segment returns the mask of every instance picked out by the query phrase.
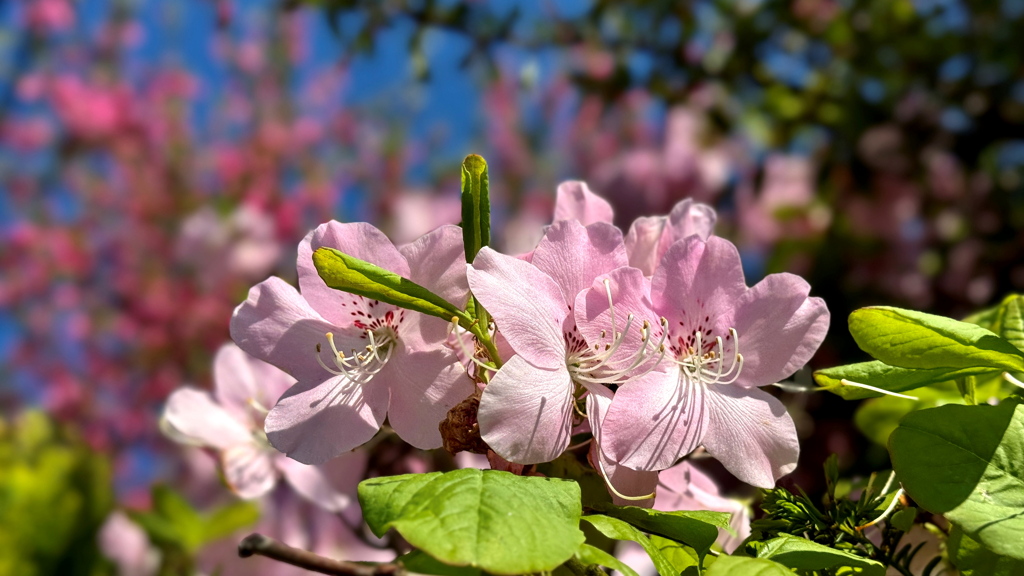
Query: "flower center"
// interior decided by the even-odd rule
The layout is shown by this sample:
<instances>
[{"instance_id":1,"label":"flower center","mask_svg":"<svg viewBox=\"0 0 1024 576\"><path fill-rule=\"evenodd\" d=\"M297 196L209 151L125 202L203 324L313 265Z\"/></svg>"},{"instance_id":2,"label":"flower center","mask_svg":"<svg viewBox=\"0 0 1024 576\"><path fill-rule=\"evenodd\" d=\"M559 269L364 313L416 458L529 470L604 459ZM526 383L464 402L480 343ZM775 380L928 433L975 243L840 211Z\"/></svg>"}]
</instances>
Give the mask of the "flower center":
<instances>
[{"instance_id":1,"label":"flower center","mask_svg":"<svg viewBox=\"0 0 1024 576\"><path fill-rule=\"evenodd\" d=\"M739 351L739 339L735 328L730 328L725 340L720 336L710 339L710 329L706 337L703 328L695 331L687 340L688 346L680 339L678 345L672 347L672 351L676 354L675 362L686 376L708 385L719 384L730 384L736 381L741 372L744 360ZM727 350L725 344L726 340L731 343Z\"/></svg>"},{"instance_id":2,"label":"flower center","mask_svg":"<svg viewBox=\"0 0 1024 576\"><path fill-rule=\"evenodd\" d=\"M668 333L666 319L661 319L661 333L656 335L649 322L645 320L639 330L639 344L636 349L620 353L635 322L635 316L631 313L627 315L625 323L620 330L617 324L610 283L607 278L604 283L609 305L610 325L610 341L595 344L588 347L579 336L575 325L571 333L565 333L564 337L567 344L567 366L573 380L579 384L592 383L617 386L650 372L658 365L665 353L664 343ZM603 341L609 338L608 330L602 330L600 336Z\"/></svg>"},{"instance_id":3,"label":"flower center","mask_svg":"<svg viewBox=\"0 0 1024 576\"><path fill-rule=\"evenodd\" d=\"M325 334L331 349L334 368L327 365L321 356L321 344L316 345L316 359L324 369L333 374L344 376L353 383L363 384L369 381L382 370L392 355L398 338L395 328L388 323L373 328L366 328L362 337L369 342L363 349L352 348L347 355L338 349L335 342L333 333L329 332Z\"/></svg>"}]
</instances>

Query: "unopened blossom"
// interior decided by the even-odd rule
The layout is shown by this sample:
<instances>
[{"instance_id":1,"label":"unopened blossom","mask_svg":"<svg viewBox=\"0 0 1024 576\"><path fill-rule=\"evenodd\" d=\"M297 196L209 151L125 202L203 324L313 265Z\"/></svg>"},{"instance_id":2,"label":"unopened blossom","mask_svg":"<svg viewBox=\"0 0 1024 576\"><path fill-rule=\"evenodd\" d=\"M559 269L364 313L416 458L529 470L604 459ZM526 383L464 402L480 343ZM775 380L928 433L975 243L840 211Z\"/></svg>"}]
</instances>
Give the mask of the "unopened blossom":
<instances>
[{"instance_id":1,"label":"unopened blossom","mask_svg":"<svg viewBox=\"0 0 1024 576\"><path fill-rule=\"evenodd\" d=\"M478 416L482 438L496 453L512 462L526 464L549 461L557 457L568 445L575 414L580 412L578 402L587 394L587 406L610 394L606 386L620 383L641 368L638 363L609 363L610 356L618 350L591 350L577 329L573 311L577 295L599 276L626 265L626 256L620 231L608 223L598 222L585 227L578 220L560 220L552 225L528 262L483 248L468 270L468 281L474 295L492 315L500 333L515 352L487 384L481 397ZM617 329L619 347L630 332L627 318ZM640 355L640 348L632 342L627 345ZM591 420L592 430L600 421Z\"/></svg>"},{"instance_id":2,"label":"unopened blossom","mask_svg":"<svg viewBox=\"0 0 1024 576\"><path fill-rule=\"evenodd\" d=\"M151 544L145 531L122 511L116 510L106 518L97 535L97 543L102 555L115 564L118 576L151 576L157 574L160 566L160 551Z\"/></svg>"},{"instance_id":3,"label":"unopened blossom","mask_svg":"<svg viewBox=\"0 0 1024 576\"><path fill-rule=\"evenodd\" d=\"M250 499L262 496L271 490L282 476L301 495L327 510L339 511L347 507L352 498L336 491L317 467L298 463L275 450L268 444L263 429L263 416L280 395L294 383L293 379L279 369L249 356L230 342L219 350L214 361L215 390L213 394L193 388L181 388L170 395L164 413L164 420L171 438L213 449L218 453L226 482L242 498Z\"/></svg>"},{"instance_id":4,"label":"unopened blossom","mask_svg":"<svg viewBox=\"0 0 1024 576\"><path fill-rule=\"evenodd\" d=\"M603 447L613 460L636 470L660 470L670 467L681 457L701 445L739 479L758 487L769 487L795 467L799 450L794 423L779 400L756 388L774 383L791 375L811 357L827 332L829 314L822 299L808 297L809 285L792 274L772 274L750 289L745 283L737 249L725 239L691 237L673 244L662 258L650 284L650 309L639 299L616 301L612 307L598 286L590 288L577 305L577 323L589 345L605 346L612 341L605 328L608 316L631 314L659 333L660 367L619 385L603 423Z\"/></svg>"},{"instance_id":5,"label":"unopened blossom","mask_svg":"<svg viewBox=\"0 0 1024 576\"><path fill-rule=\"evenodd\" d=\"M444 419L449 409L472 393L472 384L454 352L443 344L449 335L447 322L368 298L328 288L316 271L311 253L324 245L406 277L460 306L465 300L467 292L461 229L455 226L443 226L399 250L379 230L366 223L343 224L331 221L315 229L300 243L297 260L299 291L275 276L251 288L248 299L237 307L231 322L231 336L242 349L288 372L298 381L271 410L266 419L266 431L270 444L302 463L322 463L364 443L379 430L386 416L397 435L415 447L429 449L441 446L438 423Z\"/></svg>"}]
</instances>

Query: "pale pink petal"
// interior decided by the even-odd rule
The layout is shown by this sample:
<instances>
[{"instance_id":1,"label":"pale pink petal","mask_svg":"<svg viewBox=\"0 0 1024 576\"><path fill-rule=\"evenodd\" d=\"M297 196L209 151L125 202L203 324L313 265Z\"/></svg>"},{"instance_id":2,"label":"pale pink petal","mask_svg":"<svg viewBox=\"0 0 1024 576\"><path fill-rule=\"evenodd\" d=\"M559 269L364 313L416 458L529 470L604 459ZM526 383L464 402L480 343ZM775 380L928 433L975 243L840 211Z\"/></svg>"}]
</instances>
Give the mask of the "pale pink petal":
<instances>
[{"instance_id":1,"label":"pale pink petal","mask_svg":"<svg viewBox=\"0 0 1024 576\"><path fill-rule=\"evenodd\" d=\"M809 286L802 278L791 274L781 273L769 275L749 290L737 304L734 321L739 337L740 351L745 361L737 383L746 386L762 386L778 382L790 376L810 359L825 337L829 326L830 314L821 298L808 298Z\"/></svg>"},{"instance_id":2,"label":"pale pink petal","mask_svg":"<svg viewBox=\"0 0 1024 576\"><path fill-rule=\"evenodd\" d=\"M730 526L737 533L734 535L720 528L717 542L730 554L750 533L750 513L742 502L721 496L718 488L713 479L692 463L684 461L677 465L660 472L657 490L657 498L654 509L665 511L690 510L706 510L731 513Z\"/></svg>"},{"instance_id":3,"label":"pale pink petal","mask_svg":"<svg viewBox=\"0 0 1024 576\"><path fill-rule=\"evenodd\" d=\"M637 471L621 465L611 460L600 449L595 442L591 447L588 457L608 485L613 504L620 506L633 506L651 508L655 502L654 496L658 480L658 471Z\"/></svg>"},{"instance_id":4,"label":"pale pink petal","mask_svg":"<svg viewBox=\"0 0 1024 576\"><path fill-rule=\"evenodd\" d=\"M303 297L309 302L310 306L326 319L339 326L351 324L351 316L339 305L352 299L352 295L328 287L319 276L313 264L312 252L321 247L330 247L408 278L410 273L408 263L398 250L382 232L365 222L343 224L336 221L330 221L319 226L299 243L297 258L298 282Z\"/></svg>"},{"instance_id":5,"label":"pale pink petal","mask_svg":"<svg viewBox=\"0 0 1024 576\"><path fill-rule=\"evenodd\" d=\"M466 275L465 256L462 229L454 225L444 225L419 238L410 244L401 247L400 252L407 259L410 270L409 278L414 282L424 287L460 308L464 307L469 291Z\"/></svg>"},{"instance_id":6,"label":"pale pink petal","mask_svg":"<svg viewBox=\"0 0 1024 576\"><path fill-rule=\"evenodd\" d=\"M97 535L97 544L103 556L116 563L118 576L151 576L156 574L160 566L160 555L158 550L152 546L144 529L134 522L123 512L116 510L107 517Z\"/></svg>"},{"instance_id":7,"label":"pale pink petal","mask_svg":"<svg viewBox=\"0 0 1024 576\"><path fill-rule=\"evenodd\" d=\"M734 245L726 240L713 236L704 241L696 236L691 236L672 245L662 259L652 279L651 296L655 309L668 319L673 326L680 321L692 320L695 315L703 316L702 311L721 311L720 316L727 316L747 290L738 251ZM726 323L731 318L718 318Z\"/></svg>"},{"instance_id":8,"label":"pale pink petal","mask_svg":"<svg viewBox=\"0 0 1024 576\"><path fill-rule=\"evenodd\" d=\"M432 449L440 447L442 442L438 427L451 408L474 393L474 385L452 351L440 348L430 351L413 352L400 347L396 349L384 370L375 377L386 381L391 390L391 400L388 415L390 425L403 440L420 449Z\"/></svg>"},{"instance_id":9,"label":"pale pink petal","mask_svg":"<svg viewBox=\"0 0 1024 576\"><path fill-rule=\"evenodd\" d=\"M531 264L483 247L467 271L470 288L475 296L491 314L499 330L515 351L536 366L552 369L565 364L565 343L563 338L562 323L568 313L568 307L556 282Z\"/></svg>"},{"instance_id":10,"label":"pale pink petal","mask_svg":"<svg viewBox=\"0 0 1024 576\"><path fill-rule=\"evenodd\" d=\"M604 441L601 424L613 398L613 394L607 387L600 385L588 385L587 389L589 393L587 397L587 412L594 439L588 456L592 464L610 487L609 491L615 504L645 507L651 507L654 503L653 495L658 481L658 473L651 471L638 471L620 465L608 457L601 448ZM635 499L651 494L652 497L639 500Z\"/></svg>"},{"instance_id":11,"label":"pale pink petal","mask_svg":"<svg viewBox=\"0 0 1024 576\"><path fill-rule=\"evenodd\" d=\"M603 449L611 459L636 470L663 470L700 445L709 423L709 408L706 404L704 385L681 376L679 369L673 368L667 373L654 371L630 381L619 388L602 424L604 438Z\"/></svg>"},{"instance_id":12,"label":"pale pink petal","mask_svg":"<svg viewBox=\"0 0 1024 576\"><path fill-rule=\"evenodd\" d=\"M630 315L634 316L627 335L619 347L616 358L634 359L641 349L641 330L646 320L653 334L660 335L661 331L658 316L653 310L649 295L650 282L639 269L628 267L622 267L594 280L592 286L577 296L574 314L577 328L590 346L604 347L614 341L616 332L624 332ZM652 340L649 346L653 358L657 340ZM613 307L609 307L608 293L610 292ZM642 364L641 368L647 368L648 364ZM614 311L615 323L611 316ZM609 284L603 283L606 278Z\"/></svg>"},{"instance_id":13,"label":"pale pink petal","mask_svg":"<svg viewBox=\"0 0 1024 576\"><path fill-rule=\"evenodd\" d=\"M365 443L378 431L385 417L389 400L388 385L376 379L362 385L352 383L342 376L336 376L324 381L299 382L289 390L267 416L265 426L268 439L273 446L294 459L306 464L320 464Z\"/></svg>"},{"instance_id":14,"label":"pale pink petal","mask_svg":"<svg viewBox=\"0 0 1024 576\"><path fill-rule=\"evenodd\" d=\"M584 226L597 222L604 222L611 223L613 219L613 209L607 201L593 193L584 181L566 181L558 186L556 194L556 203L554 211L554 221L567 220L579 220Z\"/></svg>"},{"instance_id":15,"label":"pale pink petal","mask_svg":"<svg viewBox=\"0 0 1024 576\"><path fill-rule=\"evenodd\" d=\"M646 277L653 275L655 269L663 254L664 250L660 249L663 236L667 238L671 235L663 234L668 219L663 216L654 216L652 217L641 217L634 220L624 240L630 266L640 269Z\"/></svg>"},{"instance_id":16,"label":"pale pink petal","mask_svg":"<svg viewBox=\"0 0 1024 576\"><path fill-rule=\"evenodd\" d=\"M244 499L252 499L261 497L268 492L275 486L277 479L277 473L273 463L275 453L251 442L231 447L223 451L221 456L225 480L230 488L240 497Z\"/></svg>"},{"instance_id":17,"label":"pale pink petal","mask_svg":"<svg viewBox=\"0 0 1024 576\"><path fill-rule=\"evenodd\" d=\"M295 383L295 379L274 366L250 356L232 343L223 344L215 355L213 365L213 375L215 386L214 394L218 403L226 409L237 415L241 421L249 421L252 410L269 409L288 388Z\"/></svg>"},{"instance_id":18,"label":"pale pink petal","mask_svg":"<svg viewBox=\"0 0 1024 576\"><path fill-rule=\"evenodd\" d=\"M586 226L575 220L564 220L553 223L533 253L532 264L552 278L561 290L568 306L572 307L579 292L590 287L595 278L627 264L627 258L621 232L611 224L599 222Z\"/></svg>"},{"instance_id":19,"label":"pale pink petal","mask_svg":"<svg viewBox=\"0 0 1024 576\"><path fill-rule=\"evenodd\" d=\"M278 455L274 460L274 464L288 483L298 494L312 503L328 511L339 512L349 506L353 500L349 495L340 492L332 486L323 472L318 466L313 466L300 463L283 455Z\"/></svg>"},{"instance_id":20,"label":"pale pink petal","mask_svg":"<svg viewBox=\"0 0 1024 576\"><path fill-rule=\"evenodd\" d=\"M236 445L252 442L251 430L233 414L227 411L213 400L209 393L192 388L182 388L175 391L169 396L164 412L165 421L178 433L191 440L213 448L223 449Z\"/></svg>"},{"instance_id":21,"label":"pale pink petal","mask_svg":"<svg viewBox=\"0 0 1024 576\"><path fill-rule=\"evenodd\" d=\"M712 235L717 216L713 208L705 204L692 201L688 198L677 203L669 214L665 234L669 236L668 245L692 235L697 235L704 241Z\"/></svg>"},{"instance_id":22,"label":"pale pink petal","mask_svg":"<svg viewBox=\"0 0 1024 576\"><path fill-rule=\"evenodd\" d=\"M230 329L232 338L242 350L285 371L298 380L322 380L327 374L316 361L316 345L321 342L326 346L325 334L336 329L310 307L304 298L291 286L279 278L272 277L251 288L247 300L236 308L231 320ZM328 351L324 350L322 354L329 366L333 362Z\"/></svg>"},{"instance_id":23,"label":"pale pink petal","mask_svg":"<svg viewBox=\"0 0 1024 576\"><path fill-rule=\"evenodd\" d=\"M547 462L559 456L569 444L573 410L573 385L563 362L559 368L552 370L537 368L520 356L512 356L487 385L480 400L478 419L483 440L499 455L512 462L523 464Z\"/></svg>"},{"instance_id":24,"label":"pale pink petal","mask_svg":"<svg viewBox=\"0 0 1024 576\"><path fill-rule=\"evenodd\" d=\"M703 443L708 452L736 477L747 483L760 488L773 488L778 479L795 469L799 453L799 445L794 424L782 403L767 393L758 389L726 385L710 386L706 396L710 417Z\"/></svg>"},{"instance_id":25,"label":"pale pink petal","mask_svg":"<svg viewBox=\"0 0 1024 576\"><path fill-rule=\"evenodd\" d=\"M659 576L658 572L653 562L648 554L638 543L627 540L617 541L615 547L615 557L638 573L639 576ZM612 571L613 576L622 576L622 572Z\"/></svg>"}]
</instances>

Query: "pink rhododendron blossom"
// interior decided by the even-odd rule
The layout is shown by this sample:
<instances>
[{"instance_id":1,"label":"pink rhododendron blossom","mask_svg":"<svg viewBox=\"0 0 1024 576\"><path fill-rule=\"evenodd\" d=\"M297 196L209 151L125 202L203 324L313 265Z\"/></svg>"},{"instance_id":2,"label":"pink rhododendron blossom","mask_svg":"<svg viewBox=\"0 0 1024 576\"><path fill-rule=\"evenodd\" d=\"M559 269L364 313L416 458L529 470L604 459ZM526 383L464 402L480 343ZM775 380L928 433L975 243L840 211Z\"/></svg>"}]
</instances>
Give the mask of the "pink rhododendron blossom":
<instances>
[{"instance_id":1,"label":"pink rhododendron blossom","mask_svg":"<svg viewBox=\"0 0 1024 576\"><path fill-rule=\"evenodd\" d=\"M734 535L720 528L718 542L726 552L731 554L742 541L750 535L750 510L740 501L722 496L718 487L714 480L692 463L684 461L658 473L655 509L663 511L688 510L706 510L731 513L730 526L735 533Z\"/></svg>"},{"instance_id":2,"label":"pink rhododendron blossom","mask_svg":"<svg viewBox=\"0 0 1024 576\"><path fill-rule=\"evenodd\" d=\"M468 270L468 280L474 295L492 313L499 330L516 354L506 362L484 389L478 414L482 438L496 453L513 462L527 464L549 461L558 456L568 445L578 398L589 390L588 406L611 393L605 386L620 383L638 367L609 362L614 351L598 351L589 348L577 329L573 311L578 294L599 276L626 264L626 255L620 231L608 223L598 222L585 227L578 220L560 220L552 225L528 262L484 248ZM594 430L599 424L592 419L589 426ZM627 347L639 350L632 342ZM630 331L625 326L620 335Z\"/></svg>"},{"instance_id":3,"label":"pink rhododendron blossom","mask_svg":"<svg viewBox=\"0 0 1024 576\"><path fill-rule=\"evenodd\" d=\"M791 375L811 357L826 334L829 316L823 300L808 297L809 285L792 274L772 274L752 288L746 286L737 249L725 239L690 237L671 245L651 279L649 309L641 299L618 299L613 306L595 286L582 295L577 307L577 321L589 344L603 346L611 342L611 335L602 332L605 316L632 314L658 330L663 360L660 368L621 384L603 421L603 447L613 460L636 470L658 470L667 468L701 444L739 479L759 487L769 487L795 467L799 449L793 422L780 401L755 387L773 384Z\"/></svg>"},{"instance_id":4,"label":"pink rhododendron blossom","mask_svg":"<svg viewBox=\"0 0 1024 576\"><path fill-rule=\"evenodd\" d=\"M417 448L430 449L442 445L438 425L449 409L472 393L472 384L454 352L445 346L448 325L442 320L327 287L313 265L312 252L326 245L408 278L453 302L464 303L467 293L461 229L455 226L443 226L399 250L379 230L366 223L343 224L331 221L311 232L299 245L297 262L300 292L275 276L251 288L248 299L237 308L231 322L231 335L242 349L285 370L298 380L266 417L266 431L271 444L302 463L322 463L364 443L380 429L386 415L398 435Z\"/></svg>"},{"instance_id":5,"label":"pink rhododendron blossom","mask_svg":"<svg viewBox=\"0 0 1024 576\"><path fill-rule=\"evenodd\" d=\"M613 219L613 209L607 201L591 191L586 183L581 181L566 181L559 185L556 191L556 202L554 212L554 221L567 220L577 220L585 226L596 222L604 222L611 223Z\"/></svg>"},{"instance_id":6,"label":"pink rhododendron blossom","mask_svg":"<svg viewBox=\"0 0 1024 576\"><path fill-rule=\"evenodd\" d=\"M688 198L677 203L669 214L665 216L640 217L633 222L625 238L625 243L629 259L629 265L639 269L651 277L657 264L671 245L676 242L695 234L705 240L712 235L717 216L713 208L705 204L695 202Z\"/></svg>"},{"instance_id":7,"label":"pink rhododendron blossom","mask_svg":"<svg viewBox=\"0 0 1024 576\"><path fill-rule=\"evenodd\" d=\"M279 476L283 476L298 493L328 510L340 511L349 505L351 497L335 491L319 469L293 461L276 451L267 443L263 430L262 414L295 381L275 367L248 356L234 344L226 344L218 352L214 361L215 390L213 395L193 388L178 389L169 398L163 415L171 437L219 451L225 478L230 487L242 498L257 498L269 492L275 485Z\"/></svg>"}]
</instances>

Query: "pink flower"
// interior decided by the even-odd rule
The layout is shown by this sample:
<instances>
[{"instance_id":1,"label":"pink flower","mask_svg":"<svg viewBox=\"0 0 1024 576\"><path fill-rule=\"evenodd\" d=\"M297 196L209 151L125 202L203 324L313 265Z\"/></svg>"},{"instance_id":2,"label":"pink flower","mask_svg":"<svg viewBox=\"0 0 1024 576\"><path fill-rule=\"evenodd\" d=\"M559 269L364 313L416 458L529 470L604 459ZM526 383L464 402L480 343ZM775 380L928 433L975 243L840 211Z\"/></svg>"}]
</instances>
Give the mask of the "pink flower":
<instances>
[{"instance_id":1,"label":"pink flower","mask_svg":"<svg viewBox=\"0 0 1024 576\"><path fill-rule=\"evenodd\" d=\"M735 535L720 529L718 542L726 552L731 554L736 548L750 533L750 512L747 506L737 500L723 497L713 479L688 461L683 461L677 465L660 472L658 477L654 509L664 511L689 510L706 510L731 513L730 527L735 531Z\"/></svg>"},{"instance_id":2,"label":"pink flower","mask_svg":"<svg viewBox=\"0 0 1024 576\"><path fill-rule=\"evenodd\" d=\"M144 530L132 521L122 511L114 511L105 520L98 534L98 545L104 556L116 564L118 576L149 576L157 573L160 565L160 551L152 546Z\"/></svg>"},{"instance_id":3,"label":"pink flower","mask_svg":"<svg viewBox=\"0 0 1024 576\"><path fill-rule=\"evenodd\" d=\"M712 235L717 216L713 208L705 204L694 202L688 198L678 202L667 216L640 217L633 222L625 238L626 249L629 257L629 265L639 269L647 276L651 276L657 264L672 244L689 236L696 235L705 240Z\"/></svg>"},{"instance_id":4,"label":"pink flower","mask_svg":"<svg viewBox=\"0 0 1024 576\"><path fill-rule=\"evenodd\" d=\"M567 220L577 220L584 225L600 222L612 223L613 217L613 210L610 204L604 199L593 193L584 181L566 181L559 185L556 191L556 203L554 211L554 221Z\"/></svg>"},{"instance_id":5,"label":"pink flower","mask_svg":"<svg viewBox=\"0 0 1024 576\"><path fill-rule=\"evenodd\" d=\"M792 374L810 358L826 334L829 316L822 299L808 297L809 285L792 274L772 274L752 288L746 286L737 249L725 239L691 237L673 244L663 257L651 281L649 306L641 298L619 299L610 309L607 297L595 286L579 298L577 321L589 345L604 346L612 342L611 335L602 332L611 312L623 317L630 313L656 327L664 359L659 369L628 380L619 387L603 421L603 446L612 460L637 470L662 470L701 444L739 479L759 487L769 487L795 467L799 449L793 422L779 401L755 387L772 384ZM630 278L624 274L613 283ZM636 290L634 279L629 293Z\"/></svg>"},{"instance_id":6,"label":"pink flower","mask_svg":"<svg viewBox=\"0 0 1024 576\"><path fill-rule=\"evenodd\" d=\"M212 396L207 392L191 388L179 389L170 395L165 409L164 419L172 438L214 449L219 452L225 478L229 486L242 498L251 499L261 497L274 487L279 476L283 476L297 493L327 510L340 511L349 505L351 498L334 490L319 468L298 463L275 451L267 442L262 430L261 414L294 382L290 377L276 368L249 356L233 344L224 344L214 359L215 392Z\"/></svg>"},{"instance_id":7,"label":"pink flower","mask_svg":"<svg viewBox=\"0 0 1024 576\"><path fill-rule=\"evenodd\" d=\"M443 226L399 250L377 229L366 223L342 224L331 221L310 232L299 245L297 265L301 293L275 276L251 288L248 299L236 309L231 322L231 335L242 349L283 369L298 380L266 417L266 431L271 444L302 463L322 463L364 443L380 429L386 415L398 435L417 448L432 449L442 445L438 425L450 408L473 393L472 384L453 351L440 345L446 341L448 325L442 320L327 287L312 264L312 251L322 246L332 247L408 278L460 306L467 296L461 230L455 226Z\"/></svg>"},{"instance_id":8,"label":"pink flower","mask_svg":"<svg viewBox=\"0 0 1024 576\"><path fill-rule=\"evenodd\" d=\"M473 294L493 316L500 332L516 354L506 362L486 386L481 397L478 418L483 439L499 455L512 462L527 464L550 461L558 456L568 445L578 398L588 391L588 410L599 398L611 395L606 385L615 384L633 368L609 364L606 355L589 348L577 329L573 311L577 295L600 275L625 265L626 257L621 232L610 224L598 222L585 227L577 220L559 220L552 225L534 252L531 263L484 248L478 255L466 274ZM591 419L592 430L599 423Z\"/></svg>"},{"instance_id":9,"label":"pink flower","mask_svg":"<svg viewBox=\"0 0 1024 576\"><path fill-rule=\"evenodd\" d=\"M67 0L32 0L26 12L26 22L29 28L39 33L60 32L70 29L75 23L75 14Z\"/></svg>"}]
</instances>

